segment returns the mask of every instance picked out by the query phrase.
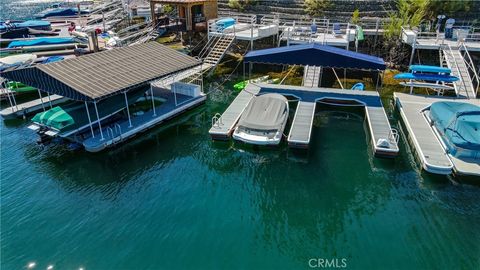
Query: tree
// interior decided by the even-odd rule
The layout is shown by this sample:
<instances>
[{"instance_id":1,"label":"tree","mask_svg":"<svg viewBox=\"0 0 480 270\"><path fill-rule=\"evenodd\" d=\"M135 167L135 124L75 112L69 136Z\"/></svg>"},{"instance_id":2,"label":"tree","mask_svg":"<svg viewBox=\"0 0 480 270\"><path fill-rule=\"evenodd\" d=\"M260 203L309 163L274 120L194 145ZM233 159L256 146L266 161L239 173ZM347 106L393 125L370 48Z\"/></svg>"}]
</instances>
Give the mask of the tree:
<instances>
[{"instance_id":1,"label":"tree","mask_svg":"<svg viewBox=\"0 0 480 270\"><path fill-rule=\"evenodd\" d=\"M351 23L356 24L358 24L359 20L359 18L360 14L359 9L355 9L352 14Z\"/></svg>"},{"instance_id":2,"label":"tree","mask_svg":"<svg viewBox=\"0 0 480 270\"><path fill-rule=\"evenodd\" d=\"M305 12L309 14L311 16L322 16L324 13L326 9L330 7L330 1L328 0L305 0L304 4L304 8Z\"/></svg>"},{"instance_id":3,"label":"tree","mask_svg":"<svg viewBox=\"0 0 480 270\"><path fill-rule=\"evenodd\" d=\"M459 12L467 12L471 10L473 0L452 1L438 0L430 0L429 11L430 9L430 18L435 19L437 15L442 14L446 15L450 17L454 15Z\"/></svg>"},{"instance_id":4,"label":"tree","mask_svg":"<svg viewBox=\"0 0 480 270\"><path fill-rule=\"evenodd\" d=\"M429 13L429 9L431 5L431 0L397 0L397 12L391 12L389 15L390 20L385 26L385 38L388 39L398 38L401 32L401 27L403 26L418 27L422 21L428 17Z\"/></svg>"},{"instance_id":5,"label":"tree","mask_svg":"<svg viewBox=\"0 0 480 270\"><path fill-rule=\"evenodd\" d=\"M250 6L251 6L256 3L256 0L229 0L228 2L228 6L233 9L237 9L238 11L242 11Z\"/></svg>"}]
</instances>

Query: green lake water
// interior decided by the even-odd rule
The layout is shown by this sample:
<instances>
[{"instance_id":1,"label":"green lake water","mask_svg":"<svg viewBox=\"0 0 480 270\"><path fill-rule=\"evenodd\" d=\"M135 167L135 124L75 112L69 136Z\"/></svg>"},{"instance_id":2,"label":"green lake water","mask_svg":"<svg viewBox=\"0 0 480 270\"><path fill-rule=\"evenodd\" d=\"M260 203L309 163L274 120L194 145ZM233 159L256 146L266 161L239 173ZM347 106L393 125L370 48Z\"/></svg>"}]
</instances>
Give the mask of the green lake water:
<instances>
[{"instance_id":1,"label":"green lake water","mask_svg":"<svg viewBox=\"0 0 480 270\"><path fill-rule=\"evenodd\" d=\"M325 107L317 113L313 133L311 149L307 154L293 152L284 145L277 149L258 149L238 144L212 142L208 134L212 115L225 109L235 95L227 91L213 93L206 104L189 113L150 131L133 141L107 152L92 155L83 151L72 152L61 146L40 147L35 142L37 135L28 130L26 121L1 122L1 269L21 269L34 260L38 269L45 269L51 263L58 269L219 269L310 269L309 260L313 258L346 259L348 269L480 269L480 218L480 187L452 183L446 178L432 177L420 172L402 140L400 157L392 161L373 157L362 112L346 112Z\"/></svg>"}]
</instances>

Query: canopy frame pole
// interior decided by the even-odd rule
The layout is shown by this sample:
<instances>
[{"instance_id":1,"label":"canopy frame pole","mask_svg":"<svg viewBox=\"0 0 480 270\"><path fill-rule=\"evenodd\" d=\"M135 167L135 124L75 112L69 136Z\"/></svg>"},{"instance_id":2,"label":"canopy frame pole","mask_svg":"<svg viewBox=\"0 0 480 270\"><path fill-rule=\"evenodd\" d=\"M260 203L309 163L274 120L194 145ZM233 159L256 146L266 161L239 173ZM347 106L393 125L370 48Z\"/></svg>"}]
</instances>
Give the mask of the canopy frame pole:
<instances>
[{"instance_id":1,"label":"canopy frame pole","mask_svg":"<svg viewBox=\"0 0 480 270\"><path fill-rule=\"evenodd\" d=\"M174 96L175 107L177 107L177 100L176 89L175 78L174 81L172 85L170 86L173 88Z\"/></svg>"},{"instance_id":2,"label":"canopy frame pole","mask_svg":"<svg viewBox=\"0 0 480 270\"><path fill-rule=\"evenodd\" d=\"M45 107L43 101L42 95L41 94L40 89L37 89L40 99L43 111L45 111Z\"/></svg>"},{"instance_id":3,"label":"canopy frame pole","mask_svg":"<svg viewBox=\"0 0 480 270\"><path fill-rule=\"evenodd\" d=\"M244 60L243 62L243 80L244 82L246 78L245 77L245 64L246 64Z\"/></svg>"},{"instance_id":4,"label":"canopy frame pole","mask_svg":"<svg viewBox=\"0 0 480 270\"><path fill-rule=\"evenodd\" d=\"M50 96L48 92L47 93L48 99L49 101L50 109L52 109L52 104Z\"/></svg>"},{"instance_id":5,"label":"canopy frame pole","mask_svg":"<svg viewBox=\"0 0 480 270\"><path fill-rule=\"evenodd\" d=\"M9 91L8 86L8 80L6 80L2 82L2 86L3 85L5 86L1 88L5 89L4 90L6 94L9 101L12 112L14 112L14 107L15 107L12 102Z\"/></svg>"},{"instance_id":6,"label":"canopy frame pole","mask_svg":"<svg viewBox=\"0 0 480 270\"><path fill-rule=\"evenodd\" d=\"M344 89L343 85L334 68L332 68L332 70L335 76L341 87L341 89Z\"/></svg>"},{"instance_id":7,"label":"canopy frame pole","mask_svg":"<svg viewBox=\"0 0 480 270\"><path fill-rule=\"evenodd\" d=\"M95 138L94 132L92 124L90 115L88 107L87 101L85 101L85 106L88 118L90 128L92 136L92 138Z\"/></svg>"},{"instance_id":8,"label":"canopy frame pole","mask_svg":"<svg viewBox=\"0 0 480 270\"><path fill-rule=\"evenodd\" d=\"M127 96L127 92L125 91L124 93L125 103L127 111L128 118L129 122L129 126L127 127L131 128L132 126L131 118L129 110L129 106Z\"/></svg>"},{"instance_id":9,"label":"canopy frame pole","mask_svg":"<svg viewBox=\"0 0 480 270\"><path fill-rule=\"evenodd\" d=\"M156 112L154 100L153 87L151 83L150 85L150 91L152 103L153 114L152 117L156 117Z\"/></svg>"},{"instance_id":10,"label":"canopy frame pole","mask_svg":"<svg viewBox=\"0 0 480 270\"><path fill-rule=\"evenodd\" d=\"M104 139L101 123L101 119L100 121L98 110L96 101L94 99L94 105L95 109L98 122L98 124L101 136L101 141L105 140Z\"/></svg>"},{"instance_id":11,"label":"canopy frame pole","mask_svg":"<svg viewBox=\"0 0 480 270\"><path fill-rule=\"evenodd\" d=\"M409 66L412 65L414 57L416 47L415 49L415 47L417 36L416 32L413 40L412 47L411 56L409 62Z\"/></svg>"},{"instance_id":12,"label":"canopy frame pole","mask_svg":"<svg viewBox=\"0 0 480 270\"><path fill-rule=\"evenodd\" d=\"M378 91L378 86L380 78L380 72L381 71L377 70L377 76L376 87L376 91Z\"/></svg>"}]
</instances>

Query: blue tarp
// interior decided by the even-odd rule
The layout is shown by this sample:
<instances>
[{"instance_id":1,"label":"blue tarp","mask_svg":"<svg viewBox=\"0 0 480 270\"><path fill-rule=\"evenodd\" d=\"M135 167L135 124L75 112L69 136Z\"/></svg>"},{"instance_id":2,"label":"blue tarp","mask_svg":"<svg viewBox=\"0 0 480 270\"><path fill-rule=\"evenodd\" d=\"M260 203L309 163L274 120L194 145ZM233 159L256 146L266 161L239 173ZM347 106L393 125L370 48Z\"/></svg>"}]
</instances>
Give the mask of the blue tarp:
<instances>
[{"instance_id":1,"label":"blue tarp","mask_svg":"<svg viewBox=\"0 0 480 270\"><path fill-rule=\"evenodd\" d=\"M71 37L57 38L50 38L46 37L44 38L38 38L30 40L27 40L13 41L9 43L8 48L11 48L29 46L47 45L62 44L72 43L76 42L75 38Z\"/></svg>"},{"instance_id":2,"label":"blue tarp","mask_svg":"<svg viewBox=\"0 0 480 270\"><path fill-rule=\"evenodd\" d=\"M384 60L381 58L365 54L350 51L334 47L312 43L312 44L290 46L252 51L246 54L245 59L244 57L245 62L251 62L275 64L296 65L305 65L329 67L357 69L376 70L385 70L386 66Z\"/></svg>"},{"instance_id":3,"label":"blue tarp","mask_svg":"<svg viewBox=\"0 0 480 270\"><path fill-rule=\"evenodd\" d=\"M36 18L43 18L55 17L72 16L77 16L78 14L78 9L76 8L54 8L52 9L48 9L36 15ZM88 11L80 10L81 15L82 14L86 14L90 13Z\"/></svg>"},{"instance_id":4,"label":"blue tarp","mask_svg":"<svg viewBox=\"0 0 480 270\"><path fill-rule=\"evenodd\" d=\"M4 21L0 22L0 31L2 31L12 27L17 28L31 28L41 30L49 30L51 26L51 23L47 21L35 20L27 20L29 21L17 22L13 22L7 25Z\"/></svg>"},{"instance_id":5,"label":"blue tarp","mask_svg":"<svg viewBox=\"0 0 480 270\"><path fill-rule=\"evenodd\" d=\"M480 107L472 104L459 102L434 102L430 108L430 118L438 129L443 133L447 140L448 144L458 147L471 150L480 151ZM450 150L454 155L457 151L452 148Z\"/></svg>"}]
</instances>

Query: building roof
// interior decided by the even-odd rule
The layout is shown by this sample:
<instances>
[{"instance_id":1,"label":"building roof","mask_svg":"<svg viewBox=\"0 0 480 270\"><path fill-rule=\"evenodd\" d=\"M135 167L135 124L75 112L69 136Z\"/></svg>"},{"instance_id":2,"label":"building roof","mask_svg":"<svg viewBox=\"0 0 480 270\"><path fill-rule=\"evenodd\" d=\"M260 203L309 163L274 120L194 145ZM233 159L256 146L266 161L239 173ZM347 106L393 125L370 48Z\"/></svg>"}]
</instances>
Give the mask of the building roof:
<instances>
[{"instance_id":1,"label":"building roof","mask_svg":"<svg viewBox=\"0 0 480 270\"><path fill-rule=\"evenodd\" d=\"M150 42L132 46L91 54L58 62L35 66L3 73L2 76L10 80L19 81L47 92L64 96L75 100L86 101L99 100L118 93L128 91L182 70L201 65L201 61L156 42Z\"/></svg>"},{"instance_id":2,"label":"building roof","mask_svg":"<svg viewBox=\"0 0 480 270\"><path fill-rule=\"evenodd\" d=\"M245 62L251 62L275 64L298 65L305 65L329 67L375 70L384 70L386 66L382 58L360 53L358 53L330 46L329 46L312 43L311 44L301 45L297 45L268 49L252 51L246 54L244 58Z\"/></svg>"}]
</instances>

